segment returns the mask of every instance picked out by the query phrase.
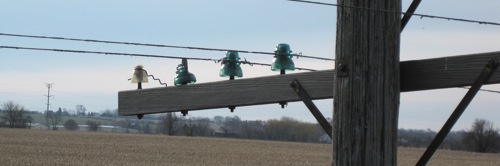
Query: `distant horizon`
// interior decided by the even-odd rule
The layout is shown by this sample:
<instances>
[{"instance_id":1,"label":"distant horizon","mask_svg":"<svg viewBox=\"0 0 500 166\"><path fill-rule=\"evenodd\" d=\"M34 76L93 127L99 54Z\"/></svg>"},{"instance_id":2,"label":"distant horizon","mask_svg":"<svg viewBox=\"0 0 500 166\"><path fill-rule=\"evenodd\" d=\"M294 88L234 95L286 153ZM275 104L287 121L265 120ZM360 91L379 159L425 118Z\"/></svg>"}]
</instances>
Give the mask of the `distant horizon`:
<instances>
[{"instance_id":1,"label":"distant horizon","mask_svg":"<svg viewBox=\"0 0 500 166\"><path fill-rule=\"evenodd\" d=\"M211 111L209 110L198 110L196 111L190 111L188 115L186 116L181 116L183 115L179 112L171 112L177 115L175 116L186 118L208 118L212 120L213 120L213 118L217 116L228 117L238 116L241 120L246 121L263 121L274 120L272 119L278 120L285 117L287 118L291 118L300 122L313 123L317 124L318 122L313 118L306 120L294 118L293 116L288 116L284 115L280 117L277 117L265 119L254 119L242 117L235 113L222 115L215 115L217 114L209 115L198 115L195 113L205 111ZM398 126L398 129L413 130L419 130L428 131L439 132L442 126L438 128L411 128ZM470 130L472 123L468 124L461 124L459 119L459 122L456 124L460 126L465 126L465 128L463 128L457 129L456 127L451 130L453 132L458 132ZM156 116L161 116L169 112L165 112L163 113L147 114L145 115ZM130 116L122 116L118 115L117 117L127 117L132 119L136 119L140 121L141 120L136 118L138 117L132 115ZM99 111L89 111L91 112L95 112L101 114L108 110L103 110ZM495 124L493 124L495 128L500 128L500 124L493 123ZM41 111L34 111L40 114L44 114L45 110ZM79 117L88 117L86 116L79 116L75 114L73 114L68 117L76 116ZM489 121L494 122L494 121L495 120L486 118L481 118ZM117 109L108 109L111 111L117 111ZM54 112L58 111L59 107L55 111L53 110L48 110L50 111L54 111ZM330 119L333 117L329 117L325 116L325 118ZM446 119L442 121L443 126ZM28 111L32 111L34 110L25 110ZM77 111L75 110L70 110L73 111Z\"/></svg>"},{"instance_id":2,"label":"distant horizon","mask_svg":"<svg viewBox=\"0 0 500 166\"><path fill-rule=\"evenodd\" d=\"M232 1L228 0L210 1L130 1L124 2L88 0L84 1L5 1L0 7L0 19L7 23L0 26L0 33L31 35L128 42L272 52L278 43L287 43L294 53L326 58L335 58L337 7L282 1ZM31 110L46 110L47 90L45 83L55 83L51 89L50 109L66 108L73 109L77 105L83 105L90 111L99 111L118 108L118 91L135 89L138 85L128 82L136 65L140 64L151 74L172 86L176 67L182 60L173 59L120 56L9 49L0 49L0 75L4 78L0 82L0 102L13 101ZM427 18L413 17L401 33L400 56L401 61L500 51L500 26ZM439 130L468 90L461 88L442 89L401 93L399 112L399 128L409 128ZM129 53L219 59L225 56L224 52L97 43L8 36L0 36L0 46L10 46ZM421 2L416 13L500 23L500 1L483 1L471 3L464 0L443 0ZM302 102L290 102L284 110L277 104L237 107L233 113L226 109L190 111L189 116L237 115L243 119L274 119L286 116L303 121L314 122L314 118ZM500 118L487 118L500 117L499 93L479 92L452 130L468 129L476 118L488 119L500 126ZM189 60L189 71L196 75L199 84L228 79L219 75L221 65L212 61ZM292 58L297 67L320 70L333 69L335 62L303 58ZM280 72L271 71L269 66L242 65L243 79L275 75ZM240 53L240 58L260 63L273 63L272 55ZM314 101L325 117L333 117L333 99ZM151 81L142 88L164 87L157 82ZM500 84L493 84L482 88L500 91ZM402 10L406 9L413 0L402 0ZM305 72L297 70L289 73Z\"/></svg>"}]
</instances>

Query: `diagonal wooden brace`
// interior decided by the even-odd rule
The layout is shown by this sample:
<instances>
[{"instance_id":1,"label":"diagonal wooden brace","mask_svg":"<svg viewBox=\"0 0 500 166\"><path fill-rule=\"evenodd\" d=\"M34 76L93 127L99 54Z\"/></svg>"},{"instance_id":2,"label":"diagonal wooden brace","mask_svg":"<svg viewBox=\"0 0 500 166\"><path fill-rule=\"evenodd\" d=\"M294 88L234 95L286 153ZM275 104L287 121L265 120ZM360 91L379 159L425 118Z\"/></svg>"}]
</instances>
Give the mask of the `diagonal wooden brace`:
<instances>
[{"instance_id":1,"label":"diagonal wooden brace","mask_svg":"<svg viewBox=\"0 0 500 166\"><path fill-rule=\"evenodd\" d=\"M460 117L480 89L483 84L485 84L495 71L499 64L496 58L492 58L483 70L478 77L475 82L466 94L449 118L443 126L442 128L431 143L418 162L417 162L416 166L422 166L426 165L429 160L445 138L448 134L454 125Z\"/></svg>"},{"instance_id":2,"label":"diagonal wooden brace","mask_svg":"<svg viewBox=\"0 0 500 166\"><path fill-rule=\"evenodd\" d=\"M322 127L331 139L332 137L332 127L316 106L312 101L311 98L307 92L302 86L299 82L298 80L294 79L290 85L301 99Z\"/></svg>"}]
</instances>

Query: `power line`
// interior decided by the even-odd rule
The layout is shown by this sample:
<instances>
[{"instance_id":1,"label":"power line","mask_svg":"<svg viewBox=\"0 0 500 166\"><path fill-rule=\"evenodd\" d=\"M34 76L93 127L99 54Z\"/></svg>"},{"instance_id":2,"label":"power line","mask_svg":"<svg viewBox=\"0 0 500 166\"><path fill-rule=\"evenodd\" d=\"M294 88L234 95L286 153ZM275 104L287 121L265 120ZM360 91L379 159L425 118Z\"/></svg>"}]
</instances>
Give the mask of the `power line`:
<instances>
[{"instance_id":1,"label":"power line","mask_svg":"<svg viewBox=\"0 0 500 166\"><path fill-rule=\"evenodd\" d=\"M0 49L4 48L7 49L32 50L41 51L66 52L71 53L91 54L112 55L123 56L127 56L148 57L158 58L177 59L184 59L195 60L212 61L217 63L221 61L221 59L201 58L189 57L171 56L167 56L151 54L147 54L127 53L110 52L92 51L76 50L62 49L40 48L27 47L7 46L0 46ZM272 66L269 64L259 63L247 61L246 62L246 58L245 61L239 61L243 64L247 64L252 66L255 65L268 66ZM302 70L312 71L316 71L317 70L305 68L295 67L295 69Z\"/></svg>"},{"instance_id":2,"label":"power line","mask_svg":"<svg viewBox=\"0 0 500 166\"><path fill-rule=\"evenodd\" d=\"M344 5L329 3L320 2L303 0L286 0L288 1L305 3L321 5L331 6L347 8L376 11L383 12L401 14L417 16L419 16L422 18L427 18L442 19L450 21L456 21L463 22L476 23L480 24L489 25L500 26L500 23L483 21L474 20L458 18L448 17L439 16L423 14L412 13L408 13L404 12L387 10L381 9L367 8L354 6Z\"/></svg>"},{"instance_id":3,"label":"power line","mask_svg":"<svg viewBox=\"0 0 500 166\"><path fill-rule=\"evenodd\" d=\"M210 48L202 47L180 46L171 45L155 44L140 43L132 42L124 42L112 41L100 40L88 39L68 38L62 37L40 36L30 35L14 34L0 33L0 35L5 36L32 38L48 39L61 40L88 42L102 43L113 44L132 45L139 46L160 47L169 48L190 49L194 50L215 51L236 51L241 53L258 54L274 55L275 54L270 52L252 51L238 50L228 49ZM306 58L323 60L334 61L334 59L328 58L310 56L299 54L292 54L293 56Z\"/></svg>"},{"instance_id":4,"label":"power line","mask_svg":"<svg viewBox=\"0 0 500 166\"><path fill-rule=\"evenodd\" d=\"M161 55L145 54L125 53L110 52L92 51L75 50L63 49L40 48L28 47L7 46L6 46L0 46L0 48L13 49L31 50L42 51L64 52L74 53L91 54L114 55L128 56L149 57L157 58L178 59L182 59L184 58L192 60L198 60L213 61L217 62L218 60L219 59L202 58L198 58L190 57L190 58L174 56L165 56Z\"/></svg>"},{"instance_id":5,"label":"power line","mask_svg":"<svg viewBox=\"0 0 500 166\"><path fill-rule=\"evenodd\" d=\"M494 93L500 93L500 91L492 90L482 89L478 89L481 91L489 92ZM471 89L467 87L462 87L460 88L467 89Z\"/></svg>"},{"instance_id":6,"label":"power line","mask_svg":"<svg viewBox=\"0 0 500 166\"><path fill-rule=\"evenodd\" d=\"M247 61L246 58L244 61L240 61L240 63L245 64L247 64L251 66L255 65L264 66L271 66L271 64L259 63ZM297 67L295 67L295 69L300 70L313 71L317 71L317 70L305 68Z\"/></svg>"}]
</instances>

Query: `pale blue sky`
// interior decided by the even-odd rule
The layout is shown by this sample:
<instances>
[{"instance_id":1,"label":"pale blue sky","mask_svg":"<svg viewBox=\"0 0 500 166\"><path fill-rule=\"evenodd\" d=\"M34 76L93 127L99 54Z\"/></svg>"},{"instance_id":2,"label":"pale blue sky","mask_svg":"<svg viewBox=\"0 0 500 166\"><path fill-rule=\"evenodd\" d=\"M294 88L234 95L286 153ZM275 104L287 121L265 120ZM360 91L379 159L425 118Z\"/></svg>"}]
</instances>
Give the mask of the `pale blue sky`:
<instances>
[{"instance_id":1,"label":"pale blue sky","mask_svg":"<svg viewBox=\"0 0 500 166\"><path fill-rule=\"evenodd\" d=\"M315 5L277 0L257 0L247 1L217 0L208 1L196 0L172 1L99 1L95 0L79 1L32 1L2 1L0 8L0 33L6 33L135 42L234 49L271 52L277 43L288 43L294 52L313 56L333 58L335 49L336 7ZM17 102L30 110L45 110L47 88L44 83L54 83L51 101L51 109L63 108L74 109L76 105L82 104L90 111L99 111L117 108L117 92L123 90L133 89L137 86L128 82L135 65L140 64L150 73L172 86L176 66L181 60L132 57L0 49L0 73L3 78L0 82L0 102L11 101ZM500 51L500 27L434 19L414 17L407 26L402 34L401 47L401 60L420 59L485 52ZM467 91L463 89L454 88L449 89L404 93L401 97L399 128L439 129ZM90 43L0 36L0 45L116 52L141 53L191 57L220 58L224 56L224 52L217 52ZM423 1L416 13L500 22L500 1L482 0L472 2L463 0L442 0L438 1ZM216 115L229 116L237 115L243 119L266 119L287 116L312 123L314 119L302 102L294 102L282 110L278 104L237 108L232 114L226 109L195 111L190 112L190 116L205 116L212 117ZM480 92L459 121L454 130L468 128L475 118L484 118L494 121L496 125L500 126L499 94ZM221 65L205 61L189 61L190 71L196 75L199 83L223 80L228 79L217 76ZM333 62L301 58L294 60L296 66L317 69L333 69ZM243 66L245 78L280 74L266 67L256 66ZM332 100L315 101L326 117L332 117ZM271 63L272 57L267 55L239 54L253 62ZM159 87L159 83L152 82L143 85L144 88ZM484 88L496 90L500 90L500 85L485 86ZM411 1L403 0L404 11ZM324 0L322 2L335 3L337 2Z\"/></svg>"}]
</instances>

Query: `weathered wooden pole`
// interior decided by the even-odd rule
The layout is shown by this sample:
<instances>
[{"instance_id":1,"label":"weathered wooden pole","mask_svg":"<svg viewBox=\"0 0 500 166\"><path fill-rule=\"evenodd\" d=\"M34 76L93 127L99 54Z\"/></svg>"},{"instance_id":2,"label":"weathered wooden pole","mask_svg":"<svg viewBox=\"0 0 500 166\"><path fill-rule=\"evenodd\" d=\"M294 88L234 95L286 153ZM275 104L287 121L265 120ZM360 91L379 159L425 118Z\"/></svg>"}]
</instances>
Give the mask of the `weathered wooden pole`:
<instances>
[{"instance_id":1,"label":"weathered wooden pole","mask_svg":"<svg viewBox=\"0 0 500 166\"><path fill-rule=\"evenodd\" d=\"M364 0L338 0L337 25L336 52L336 72L334 91L333 165L339 166L356 165L378 165L385 166L397 164L396 156L397 152L396 140L397 136L398 113L400 96L399 47L400 39L401 0L386 0L382 1Z\"/></svg>"}]
</instances>

